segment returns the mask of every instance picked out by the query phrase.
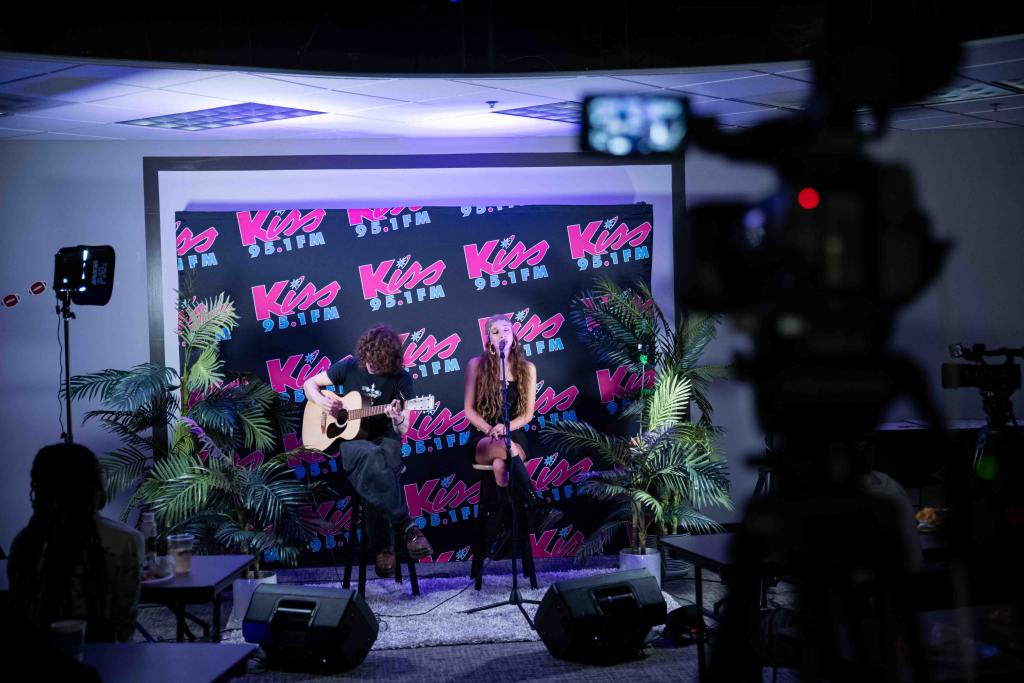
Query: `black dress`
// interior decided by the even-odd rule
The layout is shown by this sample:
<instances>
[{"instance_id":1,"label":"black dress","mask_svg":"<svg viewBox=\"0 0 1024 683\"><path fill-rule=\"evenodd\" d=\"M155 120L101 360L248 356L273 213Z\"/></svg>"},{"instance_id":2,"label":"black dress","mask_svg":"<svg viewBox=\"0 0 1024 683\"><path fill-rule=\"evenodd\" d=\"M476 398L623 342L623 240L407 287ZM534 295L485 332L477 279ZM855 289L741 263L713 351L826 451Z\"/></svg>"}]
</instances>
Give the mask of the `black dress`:
<instances>
[{"instance_id":1,"label":"black dress","mask_svg":"<svg viewBox=\"0 0 1024 683\"><path fill-rule=\"evenodd\" d=\"M518 402L519 395L517 385L513 382L506 382L507 393L510 409L510 413L509 422L518 417L519 413L515 412ZM469 440L466 445L468 456L471 462L475 463L476 450L479 443L486 435L474 428ZM528 439L525 430L520 428L511 432L511 440L520 446L526 455ZM500 415L496 417L482 416L495 424L500 420Z\"/></svg>"}]
</instances>

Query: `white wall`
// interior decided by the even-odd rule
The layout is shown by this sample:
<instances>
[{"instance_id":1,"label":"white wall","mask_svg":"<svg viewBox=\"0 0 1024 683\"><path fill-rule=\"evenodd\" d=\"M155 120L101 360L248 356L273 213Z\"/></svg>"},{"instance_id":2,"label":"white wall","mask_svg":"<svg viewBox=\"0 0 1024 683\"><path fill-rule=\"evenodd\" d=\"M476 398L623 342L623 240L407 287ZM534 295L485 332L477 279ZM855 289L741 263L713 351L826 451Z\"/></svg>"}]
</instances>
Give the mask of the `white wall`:
<instances>
[{"instance_id":1,"label":"white wall","mask_svg":"<svg viewBox=\"0 0 1024 683\"><path fill-rule=\"evenodd\" d=\"M18 307L0 310L0 351L5 388L0 394L0 430L5 442L3 482L0 486L0 543L5 549L29 517L28 478L31 460L39 446L59 439L57 318L51 291L35 298L26 291L33 280L52 281L52 255L59 247L79 243L111 243L118 253L117 284L109 306L75 308L79 318L72 323L72 372L87 372L109 367L125 367L148 360L148 337L142 159L147 156L334 154L411 154L575 151L572 138L515 140L462 140L223 143L0 142L0 197L6 222L0 262L0 295L15 292L23 297ZM877 148L880 155L910 163L937 233L957 238L958 246L941 281L907 311L898 328L895 342L913 353L936 380L947 344L956 341L1024 345L1024 320L1018 303L1024 282L1018 263L1024 254L1020 178L1024 178L1024 130L977 130L892 134ZM734 383L715 389L716 421L730 430L723 445L734 464L734 498L742 507L755 478L739 465L744 457L761 449L761 438L753 415L750 390ZM773 177L765 169L741 166L693 153L686 162L688 202L712 195L759 197L773 189ZM957 418L981 418L980 402L971 390L937 391ZM726 329L719 344L707 352L709 361L727 361L746 340ZM75 425L75 439L100 452L117 445L96 428ZM85 408L75 405L76 416Z\"/></svg>"}]
</instances>

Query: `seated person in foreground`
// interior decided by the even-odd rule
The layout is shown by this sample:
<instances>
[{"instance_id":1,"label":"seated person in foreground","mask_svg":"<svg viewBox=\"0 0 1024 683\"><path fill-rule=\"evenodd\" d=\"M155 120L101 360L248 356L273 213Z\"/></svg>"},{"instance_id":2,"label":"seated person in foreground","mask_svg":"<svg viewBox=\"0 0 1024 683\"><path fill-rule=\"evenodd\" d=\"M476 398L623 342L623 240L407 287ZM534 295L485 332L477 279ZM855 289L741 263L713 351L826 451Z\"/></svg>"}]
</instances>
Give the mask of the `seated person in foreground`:
<instances>
[{"instance_id":1,"label":"seated person in foreground","mask_svg":"<svg viewBox=\"0 0 1024 683\"><path fill-rule=\"evenodd\" d=\"M46 633L51 622L72 619L82 619L88 622L86 637L89 641L130 641L134 632L140 589L140 575L145 541L139 531L98 514L107 501L97 457L87 447L72 443L60 443L42 448L36 455L31 471L31 498L33 513L27 526L14 538L8 563L11 615L19 626L39 634Z\"/></svg>"}]
</instances>

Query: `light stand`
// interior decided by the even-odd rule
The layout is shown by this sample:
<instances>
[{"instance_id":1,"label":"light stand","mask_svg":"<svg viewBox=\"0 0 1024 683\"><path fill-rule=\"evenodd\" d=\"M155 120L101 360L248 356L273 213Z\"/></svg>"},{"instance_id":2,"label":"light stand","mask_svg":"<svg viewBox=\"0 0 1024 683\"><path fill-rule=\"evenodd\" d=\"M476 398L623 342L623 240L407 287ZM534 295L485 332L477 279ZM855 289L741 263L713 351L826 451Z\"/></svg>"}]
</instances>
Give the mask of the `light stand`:
<instances>
[{"instance_id":1,"label":"light stand","mask_svg":"<svg viewBox=\"0 0 1024 683\"><path fill-rule=\"evenodd\" d=\"M499 358L501 366L503 417L505 444L505 454L506 472L510 480L507 486L507 491L511 508L511 555L512 587L508 599L495 603L467 610L463 613L469 614L494 608L511 605L518 607L532 630L536 630L533 622L523 606L525 604L534 604L539 605L541 601L525 599L521 595L518 586L517 551L519 539L517 530L519 511L516 505L515 487L511 481L511 464L513 456L511 445L511 436L505 365L505 352L503 346L499 350Z\"/></svg>"},{"instance_id":2,"label":"light stand","mask_svg":"<svg viewBox=\"0 0 1024 683\"><path fill-rule=\"evenodd\" d=\"M71 408L70 371L70 342L69 338L70 328L70 320L76 317L71 310L71 291L66 289L57 293L61 302L56 308L57 314L61 316L63 321L64 373L64 391L66 418L66 429L61 435L61 439L67 443L73 443L73 428Z\"/></svg>"},{"instance_id":3,"label":"light stand","mask_svg":"<svg viewBox=\"0 0 1024 683\"><path fill-rule=\"evenodd\" d=\"M77 317L71 310L71 304L103 306L109 302L112 291L115 263L114 249L108 245L63 247L55 254L53 287L59 302L55 312L63 318L64 374L64 394L67 425L60 438L67 443L73 443L73 430L71 409L70 364L70 320Z\"/></svg>"}]
</instances>

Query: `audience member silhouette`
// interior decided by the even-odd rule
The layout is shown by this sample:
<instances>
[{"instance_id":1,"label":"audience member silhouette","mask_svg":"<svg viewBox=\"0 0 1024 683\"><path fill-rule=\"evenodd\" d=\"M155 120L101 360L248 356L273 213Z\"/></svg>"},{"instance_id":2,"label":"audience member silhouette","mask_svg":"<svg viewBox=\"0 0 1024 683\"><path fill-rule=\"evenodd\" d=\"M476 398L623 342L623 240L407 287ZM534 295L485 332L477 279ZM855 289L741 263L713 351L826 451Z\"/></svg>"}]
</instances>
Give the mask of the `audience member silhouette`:
<instances>
[{"instance_id":1,"label":"audience member silhouette","mask_svg":"<svg viewBox=\"0 0 1024 683\"><path fill-rule=\"evenodd\" d=\"M98 511L107 503L100 466L96 457L87 447L72 443L60 443L42 448L36 455L31 471L32 516L28 524L14 539L8 563L11 615L18 628L45 638L50 622L80 618L87 621L86 640L91 641L129 641L134 631L139 597L144 540L140 532L119 522L100 516Z\"/></svg>"}]
</instances>

